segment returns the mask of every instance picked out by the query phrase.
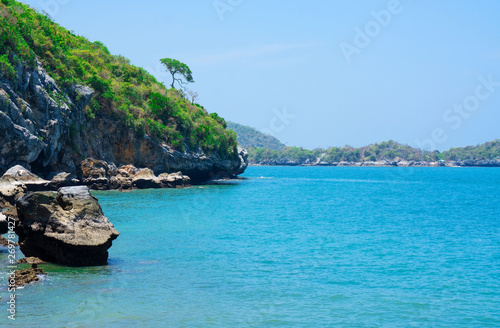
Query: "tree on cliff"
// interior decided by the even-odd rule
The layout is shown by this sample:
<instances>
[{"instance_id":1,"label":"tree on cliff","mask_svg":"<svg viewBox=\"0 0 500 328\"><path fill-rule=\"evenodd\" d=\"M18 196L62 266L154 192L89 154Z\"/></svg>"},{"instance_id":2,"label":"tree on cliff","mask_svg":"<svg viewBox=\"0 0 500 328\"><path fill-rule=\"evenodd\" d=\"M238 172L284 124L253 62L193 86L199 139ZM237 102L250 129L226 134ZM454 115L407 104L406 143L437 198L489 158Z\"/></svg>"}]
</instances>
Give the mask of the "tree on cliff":
<instances>
[{"instance_id":1,"label":"tree on cliff","mask_svg":"<svg viewBox=\"0 0 500 328\"><path fill-rule=\"evenodd\" d=\"M181 87L185 84L194 82L192 75L192 72L189 67L185 64L175 59L168 58L164 58L159 61L164 65L165 65L168 71L172 76L172 82L171 87L175 89L174 83L177 81ZM176 77L176 75L180 75L180 77Z\"/></svg>"}]
</instances>

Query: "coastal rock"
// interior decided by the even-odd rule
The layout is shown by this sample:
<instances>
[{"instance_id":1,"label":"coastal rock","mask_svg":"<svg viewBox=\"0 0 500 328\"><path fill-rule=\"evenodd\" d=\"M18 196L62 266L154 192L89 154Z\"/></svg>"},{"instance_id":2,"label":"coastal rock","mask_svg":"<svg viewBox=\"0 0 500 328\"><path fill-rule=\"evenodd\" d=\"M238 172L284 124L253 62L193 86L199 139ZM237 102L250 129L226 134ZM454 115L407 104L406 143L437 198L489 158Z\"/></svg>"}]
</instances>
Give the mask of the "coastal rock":
<instances>
[{"instance_id":1,"label":"coastal rock","mask_svg":"<svg viewBox=\"0 0 500 328\"><path fill-rule=\"evenodd\" d=\"M20 245L17 242L13 243L8 240L8 239L3 236L0 236L0 246L4 246L5 247L9 245L10 244L17 247L18 246Z\"/></svg>"},{"instance_id":2,"label":"coastal rock","mask_svg":"<svg viewBox=\"0 0 500 328\"><path fill-rule=\"evenodd\" d=\"M208 181L214 173L225 172L229 177L242 173L248 165L248 154L242 149L238 149L239 155L229 159L223 158L218 153L204 152L197 147L184 152L177 151L147 135L139 133L116 120L103 114L89 120L84 111L96 93L89 86L73 85L67 91L60 87L43 68L41 61L36 61L35 67L21 64L16 67L18 73L13 81L0 79L0 175L13 165L20 164L43 177L50 172L68 172L79 177L83 183L95 189L110 189L109 182L113 174L111 167L98 174L94 172L88 172L82 177L80 163L87 158L118 164L132 164L137 167L149 168L157 174L180 171L197 181Z\"/></svg>"},{"instance_id":3,"label":"coastal rock","mask_svg":"<svg viewBox=\"0 0 500 328\"><path fill-rule=\"evenodd\" d=\"M23 194L25 190L24 190L22 186L16 185L6 180L0 179L0 209L5 209L10 207L14 205L16 198Z\"/></svg>"},{"instance_id":4,"label":"coastal rock","mask_svg":"<svg viewBox=\"0 0 500 328\"><path fill-rule=\"evenodd\" d=\"M238 147L238 155L240 163L239 167L236 168L232 174L235 175L239 175L244 173L244 172L247 168L249 164L248 158L249 154L247 150L239 146Z\"/></svg>"},{"instance_id":5,"label":"coastal rock","mask_svg":"<svg viewBox=\"0 0 500 328\"><path fill-rule=\"evenodd\" d=\"M500 167L500 159L496 159L498 160L470 160L458 161L454 162L455 166L468 167L472 166L473 167Z\"/></svg>"},{"instance_id":6,"label":"coastal rock","mask_svg":"<svg viewBox=\"0 0 500 328\"><path fill-rule=\"evenodd\" d=\"M34 182L45 181L39 177L20 165L16 165L5 172L5 174L0 178L3 180L8 181L12 183L19 182L23 183L24 182Z\"/></svg>"},{"instance_id":7,"label":"coastal rock","mask_svg":"<svg viewBox=\"0 0 500 328\"><path fill-rule=\"evenodd\" d=\"M113 240L117 238L119 234L114 227L104 215L100 206L85 185L75 187L65 187L58 190L57 195L53 192L31 192L21 197L17 203L18 220L16 222L15 230L19 237L21 251L28 257L37 257L45 261L72 266L81 266L102 265L107 264L108 252Z\"/></svg>"},{"instance_id":8,"label":"coastal rock","mask_svg":"<svg viewBox=\"0 0 500 328\"><path fill-rule=\"evenodd\" d=\"M87 159L81 163L82 181L92 189L106 190L108 189L129 190L133 189L166 188L178 188L190 186L191 182L191 178L181 173L183 172L169 173L163 173L158 176L149 168L138 169L132 165L126 165L116 168L113 164L109 164L105 162L92 159Z\"/></svg>"},{"instance_id":9,"label":"coastal rock","mask_svg":"<svg viewBox=\"0 0 500 328\"><path fill-rule=\"evenodd\" d=\"M125 165L120 167L117 171L117 175L121 175L125 177L131 177L135 175L138 171L138 170L135 166L128 164L130 165Z\"/></svg>"},{"instance_id":10,"label":"coastal rock","mask_svg":"<svg viewBox=\"0 0 500 328\"><path fill-rule=\"evenodd\" d=\"M168 174L164 173L159 175L158 178L163 188L180 188L189 187L191 182L189 177L185 175L183 175L181 171L176 173Z\"/></svg>"},{"instance_id":11,"label":"coastal rock","mask_svg":"<svg viewBox=\"0 0 500 328\"><path fill-rule=\"evenodd\" d=\"M20 264L40 264L47 263L36 257L26 257L18 260L17 259L17 263Z\"/></svg>"},{"instance_id":12,"label":"coastal rock","mask_svg":"<svg viewBox=\"0 0 500 328\"><path fill-rule=\"evenodd\" d=\"M13 285L16 288L27 285L33 282L39 281L39 275L46 275L46 272L38 267L37 264L32 264L30 268L26 269L16 270L13 275L9 276L9 285Z\"/></svg>"},{"instance_id":13,"label":"coastal rock","mask_svg":"<svg viewBox=\"0 0 500 328\"><path fill-rule=\"evenodd\" d=\"M20 165L16 165L8 170L0 179L0 181L6 181L10 183L15 186L22 188L24 192L27 191L36 191L47 190L49 183L49 181L43 179L32 173L27 169Z\"/></svg>"},{"instance_id":14,"label":"coastal rock","mask_svg":"<svg viewBox=\"0 0 500 328\"><path fill-rule=\"evenodd\" d=\"M140 170L133 176L132 180L132 184L133 188L143 189L154 188L162 188L162 185L159 179L155 176L153 171L151 169L145 168Z\"/></svg>"},{"instance_id":15,"label":"coastal rock","mask_svg":"<svg viewBox=\"0 0 500 328\"><path fill-rule=\"evenodd\" d=\"M106 190L110 189L109 180L110 182L110 177L109 166L107 162L100 160L96 160L92 158L88 158L82 161L80 166L81 172L81 179L84 185L88 185L90 189L101 190Z\"/></svg>"},{"instance_id":16,"label":"coastal rock","mask_svg":"<svg viewBox=\"0 0 500 328\"><path fill-rule=\"evenodd\" d=\"M81 182L73 174L65 172L60 173L56 174L51 178L49 185L49 189L52 190L58 190L59 188L73 186L81 185Z\"/></svg>"}]
</instances>

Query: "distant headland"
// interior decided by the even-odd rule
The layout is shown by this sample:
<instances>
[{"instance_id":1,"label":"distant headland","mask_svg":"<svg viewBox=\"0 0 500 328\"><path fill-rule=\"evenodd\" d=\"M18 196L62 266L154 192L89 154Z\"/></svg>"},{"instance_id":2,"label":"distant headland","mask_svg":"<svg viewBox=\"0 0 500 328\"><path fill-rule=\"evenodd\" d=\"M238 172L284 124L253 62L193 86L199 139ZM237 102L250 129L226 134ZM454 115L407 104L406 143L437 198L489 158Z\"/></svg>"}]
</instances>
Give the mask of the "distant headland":
<instances>
[{"instance_id":1,"label":"distant headland","mask_svg":"<svg viewBox=\"0 0 500 328\"><path fill-rule=\"evenodd\" d=\"M466 166L489 167L500 167L500 139L473 146L453 148L443 152L435 151L428 151L401 144L392 140L357 148L349 146L310 150L298 147L290 147L286 146L273 136L265 134L253 128L228 121L228 127L237 133L238 144L247 149L249 154L248 159L250 165L314 166L363 166L378 167L397 166L408 167L412 166L417 167L462 167Z\"/></svg>"}]
</instances>

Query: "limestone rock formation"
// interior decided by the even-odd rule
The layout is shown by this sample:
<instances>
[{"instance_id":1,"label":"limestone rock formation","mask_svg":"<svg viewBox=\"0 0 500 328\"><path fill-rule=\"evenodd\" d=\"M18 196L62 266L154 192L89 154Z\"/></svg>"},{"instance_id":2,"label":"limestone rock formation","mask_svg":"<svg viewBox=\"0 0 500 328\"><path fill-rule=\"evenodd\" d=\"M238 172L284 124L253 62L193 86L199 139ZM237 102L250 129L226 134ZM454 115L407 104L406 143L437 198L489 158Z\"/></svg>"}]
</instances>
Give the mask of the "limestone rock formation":
<instances>
[{"instance_id":1,"label":"limestone rock formation","mask_svg":"<svg viewBox=\"0 0 500 328\"><path fill-rule=\"evenodd\" d=\"M96 160L92 158L88 158L83 161L80 166L81 170L81 175L83 184L88 185L90 189L101 190L106 190L110 189L109 181L110 179L110 169L108 165L105 161L100 160Z\"/></svg>"},{"instance_id":2,"label":"limestone rock formation","mask_svg":"<svg viewBox=\"0 0 500 328\"><path fill-rule=\"evenodd\" d=\"M215 153L205 153L197 148L182 152L174 150L167 145L159 142L146 135L142 135L106 116L90 119L85 116L84 109L94 97L94 91L89 87L75 84L67 90L62 89L43 68L41 62L37 62L37 67L33 69L20 63L16 68L17 76L13 82L0 77L0 175L16 163L43 177L52 172L67 172L74 175L79 175L79 164L87 158L94 158L118 166L131 164L137 167L148 168L154 171L156 175L180 171L197 181L208 181L214 173L224 172L229 175L236 175L244 171L247 165L245 152L241 150L238 158L224 159ZM110 172L91 172L95 189L109 188L103 178ZM107 177L110 181L112 174Z\"/></svg>"},{"instance_id":3,"label":"limestone rock formation","mask_svg":"<svg viewBox=\"0 0 500 328\"><path fill-rule=\"evenodd\" d=\"M164 172L157 177L152 169L146 168L139 169L132 165L125 165L117 168L113 165L101 160L97 160L90 158L82 161L80 170L82 182L92 189L104 190L113 189L126 190L137 189L160 188L178 188L191 186L191 178L179 172L169 174Z\"/></svg>"},{"instance_id":4,"label":"limestone rock formation","mask_svg":"<svg viewBox=\"0 0 500 328\"><path fill-rule=\"evenodd\" d=\"M30 192L18 199L17 204L17 218L15 230L19 237L21 251L28 257L37 257L45 261L72 266L80 266L103 265L107 263L108 255L108 250L119 234L114 227L104 215L97 199L92 196L87 186L63 187L57 193L51 192Z\"/></svg>"},{"instance_id":5,"label":"limestone rock formation","mask_svg":"<svg viewBox=\"0 0 500 328\"><path fill-rule=\"evenodd\" d=\"M140 170L133 176L132 181L132 186L135 188L140 189L157 188L161 188L161 184L159 180L154 174L154 172L150 169L145 168Z\"/></svg>"},{"instance_id":6,"label":"limestone rock formation","mask_svg":"<svg viewBox=\"0 0 500 328\"><path fill-rule=\"evenodd\" d=\"M70 173L64 172L63 172L55 174L51 175L50 182L48 186L49 191L50 190L57 190L60 188L64 187L81 185L80 179L79 181L76 177L76 176Z\"/></svg>"}]
</instances>

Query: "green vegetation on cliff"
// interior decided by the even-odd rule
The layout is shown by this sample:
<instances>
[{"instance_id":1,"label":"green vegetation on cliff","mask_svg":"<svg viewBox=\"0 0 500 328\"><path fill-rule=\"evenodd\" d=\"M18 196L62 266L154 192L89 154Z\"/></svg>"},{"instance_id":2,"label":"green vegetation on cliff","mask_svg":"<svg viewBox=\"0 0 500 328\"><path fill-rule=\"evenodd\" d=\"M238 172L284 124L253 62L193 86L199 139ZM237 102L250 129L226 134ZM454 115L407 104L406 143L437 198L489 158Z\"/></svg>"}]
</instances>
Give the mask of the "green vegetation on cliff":
<instances>
[{"instance_id":1,"label":"green vegetation on cliff","mask_svg":"<svg viewBox=\"0 0 500 328\"><path fill-rule=\"evenodd\" d=\"M6 78L11 81L15 81L18 65L27 65L34 68L38 59L43 67L62 89L67 93L74 84L90 86L95 90L95 96L84 110L89 120L107 117L134 130L139 134L148 134L160 142L164 142L180 151L193 150L199 147L205 151L217 153L224 158L237 158L237 142L235 133L226 129L224 120L217 116L208 114L202 106L189 102L181 90L168 89L144 69L131 65L129 60L119 55L112 55L101 41L92 42L65 29L28 6L13 0L0 0L0 78Z\"/></svg>"},{"instance_id":2,"label":"green vegetation on cliff","mask_svg":"<svg viewBox=\"0 0 500 328\"><path fill-rule=\"evenodd\" d=\"M263 148L273 150L281 150L286 147L276 138L270 135L261 132L251 127L232 122L227 122L228 128L236 133L238 142L241 146L248 149L253 148Z\"/></svg>"}]
</instances>

